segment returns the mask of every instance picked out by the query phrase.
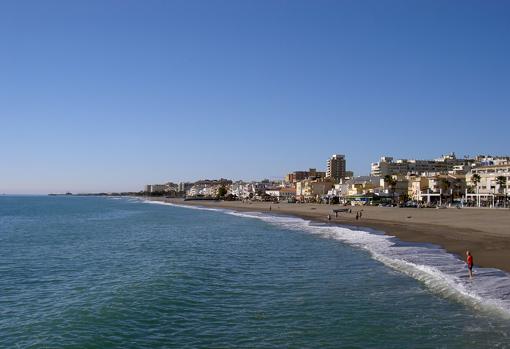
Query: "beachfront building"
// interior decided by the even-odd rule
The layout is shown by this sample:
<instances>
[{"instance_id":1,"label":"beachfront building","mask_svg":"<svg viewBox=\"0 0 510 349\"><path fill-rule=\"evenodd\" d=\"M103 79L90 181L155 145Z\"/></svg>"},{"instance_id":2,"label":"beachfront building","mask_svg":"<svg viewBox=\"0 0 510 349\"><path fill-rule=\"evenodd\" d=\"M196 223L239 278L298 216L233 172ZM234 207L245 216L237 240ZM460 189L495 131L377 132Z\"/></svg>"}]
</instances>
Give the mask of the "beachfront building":
<instances>
[{"instance_id":1,"label":"beachfront building","mask_svg":"<svg viewBox=\"0 0 510 349\"><path fill-rule=\"evenodd\" d=\"M238 181L233 183L227 187L228 193L242 200L252 198L261 199L265 194L269 195L267 191L276 190L280 190L281 186L281 183L267 180L264 180L259 182L255 181L249 182Z\"/></svg>"},{"instance_id":2,"label":"beachfront building","mask_svg":"<svg viewBox=\"0 0 510 349\"><path fill-rule=\"evenodd\" d=\"M212 197L216 196L217 190L219 187L218 185L210 184L205 184L201 183L203 184L196 184L191 187L185 194L189 197Z\"/></svg>"},{"instance_id":3,"label":"beachfront building","mask_svg":"<svg viewBox=\"0 0 510 349\"><path fill-rule=\"evenodd\" d=\"M470 166L476 163L475 159L457 159L454 152L433 160L425 160L401 159L395 160L391 157L384 156L380 158L380 161L371 164L371 175L383 177L387 175L403 175L414 174L419 175L425 173L447 173L462 165L465 166Z\"/></svg>"},{"instance_id":4,"label":"beachfront building","mask_svg":"<svg viewBox=\"0 0 510 349\"><path fill-rule=\"evenodd\" d=\"M373 193L376 189L380 188L380 177L376 176L359 176L349 180L345 181L343 190L342 191L348 196L361 195L369 193Z\"/></svg>"},{"instance_id":5,"label":"beachfront building","mask_svg":"<svg viewBox=\"0 0 510 349\"><path fill-rule=\"evenodd\" d=\"M379 177L379 187L375 191L379 196L384 197L391 198L392 201L405 201L409 195L410 177L401 175L394 175L387 177ZM391 180L388 179L391 178Z\"/></svg>"},{"instance_id":6,"label":"beachfront building","mask_svg":"<svg viewBox=\"0 0 510 349\"><path fill-rule=\"evenodd\" d=\"M340 180L345 178L346 174L346 162L345 155L336 154L331 156L331 158L327 160L327 166L326 177L333 179L334 182L338 183Z\"/></svg>"},{"instance_id":7,"label":"beachfront building","mask_svg":"<svg viewBox=\"0 0 510 349\"><path fill-rule=\"evenodd\" d=\"M344 181L340 184L338 192L342 195L339 197L341 202L345 203L349 202L354 205L361 204L366 204L374 201L374 197L377 196L379 197L380 185L380 177L376 176L359 176Z\"/></svg>"},{"instance_id":8,"label":"beachfront building","mask_svg":"<svg viewBox=\"0 0 510 349\"><path fill-rule=\"evenodd\" d=\"M436 175L422 176L415 176L410 180L411 184L410 196L414 200L429 205L444 205L456 203L459 204L463 204L465 199L466 183L466 176L462 174L434 174Z\"/></svg>"},{"instance_id":9,"label":"beachfront building","mask_svg":"<svg viewBox=\"0 0 510 349\"><path fill-rule=\"evenodd\" d=\"M246 199L255 195L255 189L253 183L247 183L242 181L238 181L231 184L228 189L229 193L241 199Z\"/></svg>"},{"instance_id":10,"label":"beachfront building","mask_svg":"<svg viewBox=\"0 0 510 349\"><path fill-rule=\"evenodd\" d=\"M279 188L276 188L268 189L264 192L268 195L274 198L279 201L286 201L295 199L296 195L296 188L294 187L283 187Z\"/></svg>"},{"instance_id":11,"label":"beachfront building","mask_svg":"<svg viewBox=\"0 0 510 349\"><path fill-rule=\"evenodd\" d=\"M218 180L201 180L194 183L186 192L186 197L216 197L218 193L219 188L223 187L227 188L227 194L228 190L233 181L222 178Z\"/></svg>"},{"instance_id":12,"label":"beachfront building","mask_svg":"<svg viewBox=\"0 0 510 349\"><path fill-rule=\"evenodd\" d=\"M321 201L321 198L327 195L328 191L333 188L334 183L330 179L326 178L320 178L318 179L307 179L300 181L296 183L296 200L303 202L317 202Z\"/></svg>"},{"instance_id":13,"label":"beachfront building","mask_svg":"<svg viewBox=\"0 0 510 349\"><path fill-rule=\"evenodd\" d=\"M273 198L279 199L280 193L280 188L273 188L265 190L265 194L266 194L272 197Z\"/></svg>"},{"instance_id":14,"label":"beachfront building","mask_svg":"<svg viewBox=\"0 0 510 349\"><path fill-rule=\"evenodd\" d=\"M474 203L478 206L508 206L510 174L510 162L506 161L501 161L503 164L488 166L484 166L473 168L466 176L466 182L470 189L471 190L466 190L466 198L469 202Z\"/></svg>"},{"instance_id":15,"label":"beachfront building","mask_svg":"<svg viewBox=\"0 0 510 349\"><path fill-rule=\"evenodd\" d=\"M427 193L429 188L429 179L425 176L418 176L412 175L414 176L409 176L409 189L408 194L413 201L423 202L421 201L425 200L430 203L430 197L426 198L422 197L422 193Z\"/></svg>"}]
</instances>

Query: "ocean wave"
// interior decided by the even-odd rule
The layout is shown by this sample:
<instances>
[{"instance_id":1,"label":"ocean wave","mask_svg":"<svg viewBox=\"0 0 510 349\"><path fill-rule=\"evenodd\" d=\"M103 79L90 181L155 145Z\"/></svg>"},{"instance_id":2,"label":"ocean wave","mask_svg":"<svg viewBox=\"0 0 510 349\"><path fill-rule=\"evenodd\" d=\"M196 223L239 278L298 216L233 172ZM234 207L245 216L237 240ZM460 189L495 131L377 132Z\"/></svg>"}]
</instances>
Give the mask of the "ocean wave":
<instances>
[{"instance_id":1,"label":"ocean wave","mask_svg":"<svg viewBox=\"0 0 510 349\"><path fill-rule=\"evenodd\" d=\"M316 223L300 218L288 216L281 216L258 212L240 212L228 209L181 205L163 202L145 201L154 204L159 204L200 210L215 211L246 218L259 219L286 229L304 231L324 237L338 240L355 247L368 251L372 258L395 270L419 281L432 292L442 297L465 304L479 311L497 314L510 320L510 274L494 268L475 268L473 279L469 279L465 263L456 256L435 245L414 243L405 243L393 236L386 235L381 232L350 228L334 225Z\"/></svg>"}]
</instances>

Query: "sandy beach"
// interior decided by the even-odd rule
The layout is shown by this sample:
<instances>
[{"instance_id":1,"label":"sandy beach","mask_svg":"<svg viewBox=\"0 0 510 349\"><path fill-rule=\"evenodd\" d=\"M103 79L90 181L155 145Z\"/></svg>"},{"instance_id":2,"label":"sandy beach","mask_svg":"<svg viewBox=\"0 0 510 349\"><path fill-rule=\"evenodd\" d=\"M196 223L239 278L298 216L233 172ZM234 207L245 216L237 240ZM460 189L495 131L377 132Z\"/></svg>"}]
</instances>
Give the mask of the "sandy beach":
<instances>
[{"instance_id":1,"label":"sandy beach","mask_svg":"<svg viewBox=\"0 0 510 349\"><path fill-rule=\"evenodd\" d=\"M469 208L429 209L374 207L346 207L352 209L352 213L339 213L337 218L332 210L346 208L339 205L299 204L255 202L245 203L237 201L233 202L223 201L185 201L181 199L173 199L151 198L151 200L162 201L182 205L200 206L232 209L240 211L256 211L269 212L271 207L271 214L292 215L315 221L328 222L327 216L331 214L331 224L372 228L397 237L403 241L429 243L439 245L448 251L464 258L465 251L469 249L473 253L476 265L484 267L493 267L510 272L510 209L485 209ZM361 220L356 220L356 214L362 210L362 216Z\"/></svg>"}]
</instances>

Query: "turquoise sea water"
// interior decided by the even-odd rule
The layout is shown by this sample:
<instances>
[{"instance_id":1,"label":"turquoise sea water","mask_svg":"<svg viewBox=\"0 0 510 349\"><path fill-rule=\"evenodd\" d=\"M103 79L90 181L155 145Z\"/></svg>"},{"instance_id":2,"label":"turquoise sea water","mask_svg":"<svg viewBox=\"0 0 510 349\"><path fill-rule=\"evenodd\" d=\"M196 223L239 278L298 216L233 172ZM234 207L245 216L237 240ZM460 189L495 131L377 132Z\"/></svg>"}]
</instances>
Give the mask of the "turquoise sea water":
<instances>
[{"instance_id":1,"label":"turquoise sea water","mask_svg":"<svg viewBox=\"0 0 510 349\"><path fill-rule=\"evenodd\" d=\"M506 307L510 288L506 287L507 274L492 270L478 270L479 286L473 286L455 274L456 258L434 247L403 244L376 234L318 225L293 218L201 210L146 203L130 199L63 197L0 197L0 348L425 348L510 348L510 321ZM421 260L430 260L432 264L418 266L409 256L415 255ZM451 261L450 271L439 267L440 261ZM491 285L485 294L479 285Z\"/></svg>"}]
</instances>

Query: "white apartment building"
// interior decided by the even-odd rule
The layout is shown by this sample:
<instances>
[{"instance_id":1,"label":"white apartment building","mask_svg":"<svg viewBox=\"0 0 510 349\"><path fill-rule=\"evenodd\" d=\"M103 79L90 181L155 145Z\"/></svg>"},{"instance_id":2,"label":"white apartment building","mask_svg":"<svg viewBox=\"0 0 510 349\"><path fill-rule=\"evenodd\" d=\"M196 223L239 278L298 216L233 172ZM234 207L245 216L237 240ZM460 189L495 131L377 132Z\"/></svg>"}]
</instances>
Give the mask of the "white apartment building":
<instances>
[{"instance_id":1,"label":"white apartment building","mask_svg":"<svg viewBox=\"0 0 510 349\"><path fill-rule=\"evenodd\" d=\"M466 176L467 185L474 189L470 192L466 191L466 198L468 201L475 202L477 206L500 206L507 207L508 205L510 174L510 165L507 161L507 164L501 165L483 166L472 169ZM480 181L476 184L473 178L475 174L479 176ZM499 179L504 179L502 184Z\"/></svg>"},{"instance_id":2,"label":"white apartment building","mask_svg":"<svg viewBox=\"0 0 510 349\"><path fill-rule=\"evenodd\" d=\"M391 157L382 156L379 162L371 163L371 175L383 177L387 175L406 175L410 173L418 174L435 172L433 173L447 173L450 171L463 169L462 165L469 165L474 163L475 159L457 159L454 153L444 155L438 159L430 160L400 159L395 160Z\"/></svg>"},{"instance_id":3,"label":"white apartment building","mask_svg":"<svg viewBox=\"0 0 510 349\"><path fill-rule=\"evenodd\" d=\"M296 198L296 188L290 187L281 187L283 188L279 188L269 189L265 191L266 194L276 198L280 201Z\"/></svg>"},{"instance_id":4,"label":"white apartment building","mask_svg":"<svg viewBox=\"0 0 510 349\"><path fill-rule=\"evenodd\" d=\"M252 194L255 195L256 189L255 191L255 186L251 183L247 183L240 181L231 184L229 190L231 194L236 196L241 199L245 199L249 197L251 193Z\"/></svg>"},{"instance_id":5,"label":"white apartment building","mask_svg":"<svg viewBox=\"0 0 510 349\"><path fill-rule=\"evenodd\" d=\"M332 181L320 179L321 180L314 180L308 179L306 180L300 181L296 183L296 191L295 196L300 200L306 200L315 199L323 196L328 194L329 190L333 188L334 183Z\"/></svg>"},{"instance_id":6,"label":"white apartment building","mask_svg":"<svg viewBox=\"0 0 510 349\"><path fill-rule=\"evenodd\" d=\"M473 169L467 174L466 179L468 185L473 186L478 193L483 194L503 194L508 193L509 186L510 182L510 164L505 165L501 165L487 166L478 167ZM473 178L474 173L480 175L480 182L475 185ZM502 177L506 178L506 183L502 185L498 183L498 177Z\"/></svg>"},{"instance_id":7,"label":"white apartment building","mask_svg":"<svg viewBox=\"0 0 510 349\"><path fill-rule=\"evenodd\" d=\"M195 184L186 192L187 196L199 196L212 197L216 196L221 185L217 184Z\"/></svg>"}]
</instances>

